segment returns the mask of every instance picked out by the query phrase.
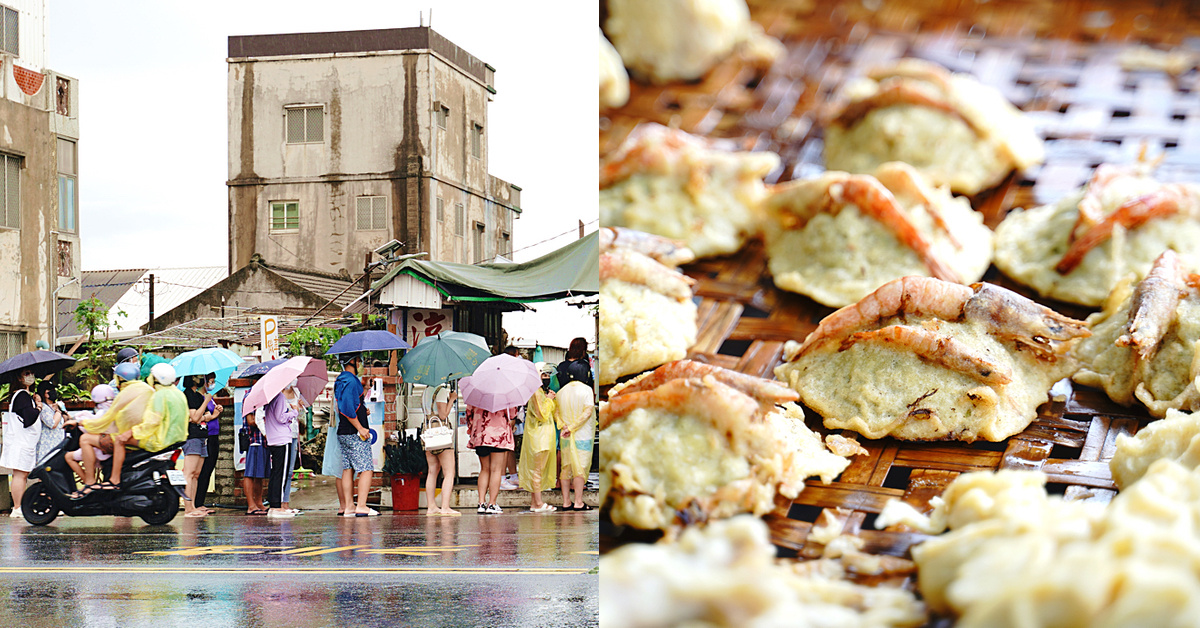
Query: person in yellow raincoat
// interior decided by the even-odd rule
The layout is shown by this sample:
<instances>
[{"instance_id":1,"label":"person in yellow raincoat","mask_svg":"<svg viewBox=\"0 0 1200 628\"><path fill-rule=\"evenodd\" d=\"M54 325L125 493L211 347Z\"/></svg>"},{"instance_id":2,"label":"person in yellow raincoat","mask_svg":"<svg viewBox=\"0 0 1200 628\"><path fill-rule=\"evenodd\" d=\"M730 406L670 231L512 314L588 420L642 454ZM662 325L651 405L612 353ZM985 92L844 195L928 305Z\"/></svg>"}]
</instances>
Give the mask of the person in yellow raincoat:
<instances>
[{"instance_id":1,"label":"person in yellow raincoat","mask_svg":"<svg viewBox=\"0 0 1200 628\"><path fill-rule=\"evenodd\" d=\"M108 411L100 415L87 418L80 422L80 426L85 433L80 438L81 459L83 468L82 478L85 486L72 497L81 497L95 490L115 490L115 484L108 482L96 484L97 450L106 458L115 452L113 435L129 430L143 419L146 410L154 393L154 388L146 382L139 379L139 368L131 363L123 363L114 368L114 376L119 386L119 391Z\"/></svg>"},{"instance_id":2,"label":"person in yellow raincoat","mask_svg":"<svg viewBox=\"0 0 1200 628\"><path fill-rule=\"evenodd\" d=\"M531 493L531 511L541 513L558 510L552 505L546 504L541 497L541 492L552 488L555 483L555 471L556 461L554 455L556 440L555 393L550 390L550 380L555 370L553 364L542 364L541 375L542 386L537 389L527 405L523 444L518 465L519 486Z\"/></svg>"},{"instance_id":3,"label":"person in yellow raincoat","mask_svg":"<svg viewBox=\"0 0 1200 628\"><path fill-rule=\"evenodd\" d=\"M155 389L141 421L115 436L116 446L114 446L111 485L119 485L121 471L126 453L125 446L132 446L147 451L156 451L164 449L169 445L185 441L189 413L185 394L173 385L176 378L175 369L168 363L160 363L152 367L149 379Z\"/></svg>"},{"instance_id":4,"label":"person in yellow raincoat","mask_svg":"<svg viewBox=\"0 0 1200 628\"><path fill-rule=\"evenodd\" d=\"M568 384L558 391L556 399L558 425L561 431L561 465L560 478L564 500L564 510L586 511L594 509L583 502L583 490L591 465L596 424L593 392L591 387L582 382L575 381ZM569 504L569 491L574 488L574 502Z\"/></svg>"}]
</instances>

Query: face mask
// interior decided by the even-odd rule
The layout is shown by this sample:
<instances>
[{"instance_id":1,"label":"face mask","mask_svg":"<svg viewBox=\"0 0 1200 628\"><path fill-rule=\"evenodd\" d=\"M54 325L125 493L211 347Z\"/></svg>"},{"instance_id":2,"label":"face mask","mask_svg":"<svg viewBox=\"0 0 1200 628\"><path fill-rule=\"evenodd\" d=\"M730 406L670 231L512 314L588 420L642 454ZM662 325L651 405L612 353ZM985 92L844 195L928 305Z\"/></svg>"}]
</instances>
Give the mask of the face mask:
<instances>
[{"instance_id":1,"label":"face mask","mask_svg":"<svg viewBox=\"0 0 1200 628\"><path fill-rule=\"evenodd\" d=\"M542 381L542 387L544 390L548 390L550 385L550 379L548 378L544 378L540 381Z\"/></svg>"},{"instance_id":2,"label":"face mask","mask_svg":"<svg viewBox=\"0 0 1200 628\"><path fill-rule=\"evenodd\" d=\"M31 386L35 383L35 379L36 379L34 375L28 375L23 378L23 383L27 386Z\"/></svg>"}]
</instances>

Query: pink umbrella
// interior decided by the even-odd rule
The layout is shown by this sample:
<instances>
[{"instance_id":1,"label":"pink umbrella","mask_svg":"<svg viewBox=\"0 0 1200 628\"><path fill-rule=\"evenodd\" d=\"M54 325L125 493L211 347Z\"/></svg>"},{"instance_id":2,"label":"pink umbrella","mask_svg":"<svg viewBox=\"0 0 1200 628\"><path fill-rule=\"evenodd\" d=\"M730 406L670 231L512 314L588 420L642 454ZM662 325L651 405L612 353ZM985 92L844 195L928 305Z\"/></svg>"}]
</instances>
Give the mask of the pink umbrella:
<instances>
[{"instance_id":1,"label":"pink umbrella","mask_svg":"<svg viewBox=\"0 0 1200 628\"><path fill-rule=\"evenodd\" d=\"M301 396L310 405L325 387L328 381L328 375L325 360L304 356L295 356L273 368L255 383L243 401L242 414L245 416L266 405L286 388L293 379L297 379L297 387Z\"/></svg>"},{"instance_id":2,"label":"pink umbrella","mask_svg":"<svg viewBox=\"0 0 1200 628\"><path fill-rule=\"evenodd\" d=\"M488 411L495 411L526 404L536 390L541 384L540 375L532 362L505 354L501 354L484 360L471 376L460 380L460 386L465 404Z\"/></svg>"}]
</instances>

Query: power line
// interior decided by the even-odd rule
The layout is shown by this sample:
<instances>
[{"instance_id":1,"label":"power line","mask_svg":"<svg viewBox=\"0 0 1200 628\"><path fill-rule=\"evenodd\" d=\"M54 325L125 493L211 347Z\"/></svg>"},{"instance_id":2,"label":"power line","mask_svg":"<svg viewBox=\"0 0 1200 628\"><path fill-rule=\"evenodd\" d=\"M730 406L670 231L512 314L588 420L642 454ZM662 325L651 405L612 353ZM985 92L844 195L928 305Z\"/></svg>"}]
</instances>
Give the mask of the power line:
<instances>
[{"instance_id":1,"label":"power line","mask_svg":"<svg viewBox=\"0 0 1200 628\"><path fill-rule=\"evenodd\" d=\"M528 245L510 252L510 255L545 243L551 241L569 234L576 233L578 232L578 227L574 227L557 235L545 239L536 243ZM585 227L590 225L599 221L599 217L584 224Z\"/></svg>"}]
</instances>

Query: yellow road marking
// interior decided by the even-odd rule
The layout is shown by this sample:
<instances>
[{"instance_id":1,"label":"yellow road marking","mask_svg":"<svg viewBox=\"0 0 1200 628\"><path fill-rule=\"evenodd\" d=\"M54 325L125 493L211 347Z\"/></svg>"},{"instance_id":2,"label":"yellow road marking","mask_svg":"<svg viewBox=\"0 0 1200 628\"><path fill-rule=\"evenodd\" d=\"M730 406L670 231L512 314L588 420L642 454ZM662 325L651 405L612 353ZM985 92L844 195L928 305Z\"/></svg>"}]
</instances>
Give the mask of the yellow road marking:
<instances>
[{"instance_id":1,"label":"yellow road marking","mask_svg":"<svg viewBox=\"0 0 1200 628\"><path fill-rule=\"evenodd\" d=\"M437 556L439 553L458 552L470 548L480 546L476 545L453 546L405 547L380 549L372 549L364 550L360 552L364 554L385 555Z\"/></svg>"},{"instance_id":2,"label":"yellow road marking","mask_svg":"<svg viewBox=\"0 0 1200 628\"><path fill-rule=\"evenodd\" d=\"M369 545L352 545L354 546L337 547L325 549L314 549L310 551L302 553L294 553L293 556L300 557L305 557L336 553L346 551L351 551L359 549L372 547Z\"/></svg>"},{"instance_id":3,"label":"yellow road marking","mask_svg":"<svg viewBox=\"0 0 1200 628\"><path fill-rule=\"evenodd\" d=\"M385 568L311 568L307 567L287 568L263 568L257 567L235 568L209 567L200 568L138 567L13 567L0 569L0 574L94 574L98 573L121 574L237 574L242 573L275 574L301 573L308 574L320 574L324 573L341 575L357 573L412 574L475 574L479 575L500 574L565 575L586 573L587 569L545 568L529 568L443 567L431 568L409 567Z\"/></svg>"}]
</instances>

